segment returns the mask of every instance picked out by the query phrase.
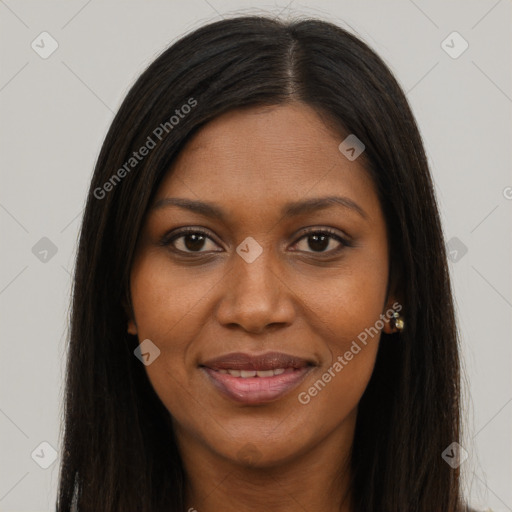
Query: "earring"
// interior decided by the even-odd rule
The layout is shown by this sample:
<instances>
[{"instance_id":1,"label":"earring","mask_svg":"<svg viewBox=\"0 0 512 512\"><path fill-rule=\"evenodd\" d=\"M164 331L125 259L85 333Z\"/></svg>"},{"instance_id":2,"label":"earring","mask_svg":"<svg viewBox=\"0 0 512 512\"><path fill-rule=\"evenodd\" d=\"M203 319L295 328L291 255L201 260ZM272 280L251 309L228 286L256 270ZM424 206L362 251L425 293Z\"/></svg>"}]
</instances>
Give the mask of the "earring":
<instances>
[{"instance_id":1,"label":"earring","mask_svg":"<svg viewBox=\"0 0 512 512\"><path fill-rule=\"evenodd\" d=\"M404 318L400 316L398 312L394 311L390 321L392 327L397 329L400 332L404 330L405 324Z\"/></svg>"}]
</instances>

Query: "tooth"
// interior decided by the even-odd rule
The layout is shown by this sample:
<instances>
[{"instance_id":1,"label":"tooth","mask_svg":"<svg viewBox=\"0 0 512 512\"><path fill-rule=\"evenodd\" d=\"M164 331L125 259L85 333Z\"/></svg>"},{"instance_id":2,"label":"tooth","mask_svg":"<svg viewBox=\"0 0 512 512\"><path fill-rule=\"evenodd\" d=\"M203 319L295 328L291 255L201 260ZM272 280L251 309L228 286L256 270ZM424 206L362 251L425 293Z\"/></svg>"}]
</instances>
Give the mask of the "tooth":
<instances>
[{"instance_id":1,"label":"tooth","mask_svg":"<svg viewBox=\"0 0 512 512\"><path fill-rule=\"evenodd\" d=\"M258 377L271 377L274 375L274 371L272 370L267 370L263 371L257 371L256 373Z\"/></svg>"},{"instance_id":2,"label":"tooth","mask_svg":"<svg viewBox=\"0 0 512 512\"><path fill-rule=\"evenodd\" d=\"M218 372L224 374L230 374L231 376L244 378L261 377L261 378L270 377L283 374L285 371L284 367L272 370L263 370L259 371L249 370L251 371L245 370L235 370L229 369L227 370L223 369L219 369Z\"/></svg>"}]
</instances>

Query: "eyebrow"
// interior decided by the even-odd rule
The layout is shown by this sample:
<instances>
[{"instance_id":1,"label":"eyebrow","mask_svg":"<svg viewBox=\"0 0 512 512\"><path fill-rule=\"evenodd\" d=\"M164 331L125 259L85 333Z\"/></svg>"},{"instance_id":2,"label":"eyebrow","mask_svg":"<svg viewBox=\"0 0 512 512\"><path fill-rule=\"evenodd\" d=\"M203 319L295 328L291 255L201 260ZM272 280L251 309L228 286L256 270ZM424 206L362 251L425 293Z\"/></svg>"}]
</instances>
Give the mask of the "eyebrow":
<instances>
[{"instance_id":1,"label":"eyebrow","mask_svg":"<svg viewBox=\"0 0 512 512\"><path fill-rule=\"evenodd\" d=\"M348 197L338 196L327 196L325 197L317 197L289 203L285 204L281 212L282 218L287 218L322 210L337 205L356 212L367 221L369 217L362 207ZM218 219L225 222L227 217L224 211L215 204L201 201L182 198L172 198L171 197L161 199L152 206L151 211L157 210L169 206L176 206L196 213L205 216Z\"/></svg>"}]
</instances>

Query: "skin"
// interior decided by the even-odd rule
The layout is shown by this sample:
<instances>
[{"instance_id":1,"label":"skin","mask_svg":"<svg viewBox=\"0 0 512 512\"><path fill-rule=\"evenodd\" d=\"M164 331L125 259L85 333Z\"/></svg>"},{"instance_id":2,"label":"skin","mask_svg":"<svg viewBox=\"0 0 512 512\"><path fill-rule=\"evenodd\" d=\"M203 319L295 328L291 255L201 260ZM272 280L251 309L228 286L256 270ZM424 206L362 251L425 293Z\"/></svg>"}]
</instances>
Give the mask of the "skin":
<instances>
[{"instance_id":1,"label":"skin","mask_svg":"<svg viewBox=\"0 0 512 512\"><path fill-rule=\"evenodd\" d=\"M373 371L380 335L374 336L308 404L300 404L298 394L309 389L348 349L360 333L374 324L396 299L387 295L389 254L385 219L373 184L363 165L363 156L351 162L337 148L344 137L308 106L297 102L284 105L236 110L220 116L201 129L180 153L156 194L154 205L165 198L176 197L214 203L226 213L223 221L168 204L150 210L141 234L131 275L132 314L127 329L141 340L150 339L162 351L146 370L153 387L171 415L187 477L186 503L200 512L234 511L295 510L351 511L348 458L353 439L358 404ZM299 386L275 402L257 405L239 404L220 394L197 365L209 359L231 352L260 352L279 351L314 360L316 365ZM348 197L366 213L363 217L356 210L337 205L284 219L280 211L287 202L334 195ZM162 245L165 236L185 226L199 228L212 238L194 246L189 235ZM264 250L256 260L249 264L235 250L250 235ZM324 249L311 243L311 233L328 228L351 241L351 247L328 237ZM299 230L311 227L309 237ZM384 332L394 332L387 321Z\"/></svg>"}]
</instances>

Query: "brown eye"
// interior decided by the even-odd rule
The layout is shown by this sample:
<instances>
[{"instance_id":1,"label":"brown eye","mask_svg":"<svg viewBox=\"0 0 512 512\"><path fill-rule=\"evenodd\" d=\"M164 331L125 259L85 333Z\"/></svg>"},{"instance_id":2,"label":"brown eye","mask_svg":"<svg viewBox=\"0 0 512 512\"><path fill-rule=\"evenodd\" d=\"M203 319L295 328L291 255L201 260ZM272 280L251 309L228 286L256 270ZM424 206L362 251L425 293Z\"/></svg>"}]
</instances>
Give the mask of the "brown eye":
<instances>
[{"instance_id":1,"label":"brown eye","mask_svg":"<svg viewBox=\"0 0 512 512\"><path fill-rule=\"evenodd\" d=\"M210 236L208 236L205 232L195 229L187 229L173 234L169 237L165 237L160 244L167 246L170 246L178 252L189 253L199 253L212 251L219 252L216 248L217 246ZM208 246L210 242L210 247Z\"/></svg>"},{"instance_id":2,"label":"brown eye","mask_svg":"<svg viewBox=\"0 0 512 512\"><path fill-rule=\"evenodd\" d=\"M183 244L186 250L193 251L200 251L204 246L207 238L200 234L186 234L174 240L175 244L177 240L183 239Z\"/></svg>"},{"instance_id":3,"label":"brown eye","mask_svg":"<svg viewBox=\"0 0 512 512\"><path fill-rule=\"evenodd\" d=\"M327 253L336 252L346 246L351 245L339 235L329 230L323 230L321 231L313 231L300 238L296 245L297 249L305 252L322 253Z\"/></svg>"}]
</instances>

